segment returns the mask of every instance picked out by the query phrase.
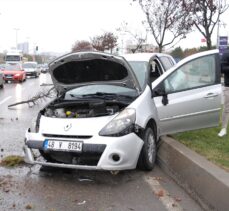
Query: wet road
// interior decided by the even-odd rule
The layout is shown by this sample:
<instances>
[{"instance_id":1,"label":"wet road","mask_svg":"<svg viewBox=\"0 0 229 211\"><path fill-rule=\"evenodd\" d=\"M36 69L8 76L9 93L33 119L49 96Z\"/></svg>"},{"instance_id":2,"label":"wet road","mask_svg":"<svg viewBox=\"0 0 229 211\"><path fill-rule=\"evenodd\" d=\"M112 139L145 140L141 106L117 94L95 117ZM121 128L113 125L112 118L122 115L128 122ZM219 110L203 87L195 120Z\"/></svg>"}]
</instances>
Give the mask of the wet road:
<instances>
[{"instance_id":1,"label":"wet road","mask_svg":"<svg viewBox=\"0 0 229 211\"><path fill-rule=\"evenodd\" d=\"M146 172L135 170L122 172L117 175L112 175L108 172L83 171L56 169L47 169L37 166L21 165L23 166L12 168L0 167L0 211L15 210L60 211L65 210L114 211L122 211L136 210L143 211L153 210L157 211L172 210L187 210L198 211L202 209L177 185L156 166L152 172ZM22 149L25 130L31 123L32 118L36 117L36 113L46 103L43 101L32 107L25 104L8 109L8 105L22 100L26 100L32 97L42 89L48 89L51 87L39 87L43 83L50 83L49 75L41 74L40 79L29 78L25 83L19 84L12 83L6 84L4 90L0 90L0 159L9 155L23 155Z\"/></svg>"}]
</instances>

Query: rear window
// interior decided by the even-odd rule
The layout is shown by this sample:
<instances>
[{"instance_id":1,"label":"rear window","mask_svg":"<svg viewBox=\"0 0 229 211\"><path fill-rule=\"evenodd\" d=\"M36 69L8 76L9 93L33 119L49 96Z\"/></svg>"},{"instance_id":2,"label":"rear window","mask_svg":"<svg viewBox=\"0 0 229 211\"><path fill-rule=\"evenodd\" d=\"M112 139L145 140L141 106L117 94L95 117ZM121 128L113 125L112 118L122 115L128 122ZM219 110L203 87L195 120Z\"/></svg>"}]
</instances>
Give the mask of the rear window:
<instances>
[{"instance_id":1,"label":"rear window","mask_svg":"<svg viewBox=\"0 0 229 211\"><path fill-rule=\"evenodd\" d=\"M15 55L8 55L5 57L5 61L20 61L20 58L22 57Z\"/></svg>"},{"instance_id":2,"label":"rear window","mask_svg":"<svg viewBox=\"0 0 229 211\"><path fill-rule=\"evenodd\" d=\"M37 66L37 64L33 63L24 63L23 66L25 68L36 68Z\"/></svg>"}]
</instances>

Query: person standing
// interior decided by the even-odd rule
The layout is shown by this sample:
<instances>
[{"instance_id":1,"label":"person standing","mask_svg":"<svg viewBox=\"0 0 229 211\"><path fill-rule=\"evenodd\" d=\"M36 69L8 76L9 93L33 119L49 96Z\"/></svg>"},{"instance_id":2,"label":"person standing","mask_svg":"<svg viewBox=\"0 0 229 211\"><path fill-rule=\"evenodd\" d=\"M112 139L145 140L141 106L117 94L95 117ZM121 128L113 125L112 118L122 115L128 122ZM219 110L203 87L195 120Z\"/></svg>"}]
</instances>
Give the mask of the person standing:
<instances>
[{"instance_id":1,"label":"person standing","mask_svg":"<svg viewBox=\"0 0 229 211\"><path fill-rule=\"evenodd\" d=\"M222 137L226 135L227 133L227 129L229 118L229 50L226 50L223 54L221 60L221 73L225 74L224 75L224 105L222 115L222 126L221 130L218 134L219 137Z\"/></svg>"}]
</instances>

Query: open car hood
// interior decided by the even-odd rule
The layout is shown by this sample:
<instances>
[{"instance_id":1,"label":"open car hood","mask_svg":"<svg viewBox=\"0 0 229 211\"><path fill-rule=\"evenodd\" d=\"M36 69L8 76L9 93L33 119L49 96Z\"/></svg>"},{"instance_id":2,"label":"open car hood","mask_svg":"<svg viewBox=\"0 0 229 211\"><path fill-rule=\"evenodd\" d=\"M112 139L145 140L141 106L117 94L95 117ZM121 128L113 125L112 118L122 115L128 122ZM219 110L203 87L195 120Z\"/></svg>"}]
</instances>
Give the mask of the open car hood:
<instances>
[{"instance_id":1,"label":"open car hood","mask_svg":"<svg viewBox=\"0 0 229 211\"><path fill-rule=\"evenodd\" d=\"M67 54L56 59L49 64L49 70L55 87L60 94L70 89L90 84L108 84L127 87L129 88L136 89L139 93L141 90L139 83L133 71L127 61L122 57L116 56L109 54L97 52L79 52Z\"/></svg>"}]
</instances>

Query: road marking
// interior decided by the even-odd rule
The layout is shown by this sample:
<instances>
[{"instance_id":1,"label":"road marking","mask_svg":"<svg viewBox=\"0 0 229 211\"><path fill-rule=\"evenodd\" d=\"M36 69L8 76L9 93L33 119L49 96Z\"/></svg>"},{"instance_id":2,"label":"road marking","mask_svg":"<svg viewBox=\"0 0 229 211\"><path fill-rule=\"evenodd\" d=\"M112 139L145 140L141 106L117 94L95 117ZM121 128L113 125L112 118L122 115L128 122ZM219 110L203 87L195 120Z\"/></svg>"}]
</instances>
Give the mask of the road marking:
<instances>
[{"instance_id":1,"label":"road marking","mask_svg":"<svg viewBox=\"0 0 229 211\"><path fill-rule=\"evenodd\" d=\"M170 195L161 185L156 178L147 176L147 178L145 175L144 179L149 185L154 194L156 195L168 211L183 211L183 208L178 203L175 198L170 197Z\"/></svg>"},{"instance_id":2,"label":"road marking","mask_svg":"<svg viewBox=\"0 0 229 211\"><path fill-rule=\"evenodd\" d=\"M10 99L11 97L12 99L12 96L8 96L8 97L1 101L0 100L0 105L4 103Z\"/></svg>"}]
</instances>

